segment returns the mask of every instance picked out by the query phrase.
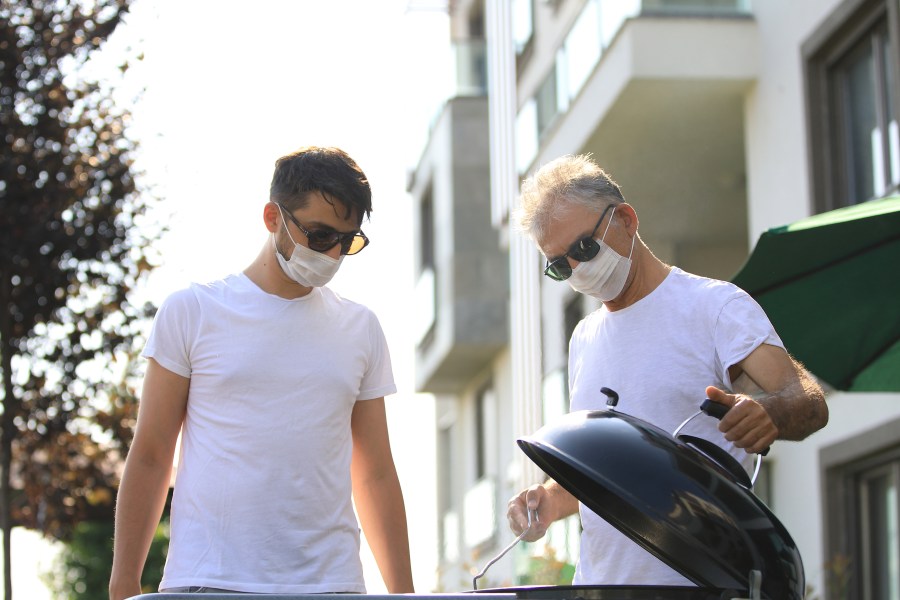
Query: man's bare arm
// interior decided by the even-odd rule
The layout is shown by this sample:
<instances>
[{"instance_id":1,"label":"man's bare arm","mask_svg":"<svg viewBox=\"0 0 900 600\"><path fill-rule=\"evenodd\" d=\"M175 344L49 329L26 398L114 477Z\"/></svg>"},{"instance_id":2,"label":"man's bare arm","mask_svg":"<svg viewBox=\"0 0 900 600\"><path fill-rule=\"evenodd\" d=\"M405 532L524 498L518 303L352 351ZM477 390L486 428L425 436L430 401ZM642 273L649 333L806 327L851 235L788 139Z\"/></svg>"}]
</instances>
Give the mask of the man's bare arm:
<instances>
[{"instance_id":1,"label":"man's bare arm","mask_svg":"<svg viewBox=\"0 0 900 600\"><path fill-rule=\"evenodd\" d=\"M729 370L738 393L732 394L711 386L707 388L707 396L714 401L733 407L720 423L719 428L728 440L750 452L761 452L777 439L800 441L825 426L828 420L828 411L823 390L806 370L783 349L776 346L763 344L742 361Z\"/></svg>"},{"instance_id":2,"label":"man's bare arm","mask_svg":"<svg viewBox=\"0 0 900 600\"><path fill-rule=\"evenodd\" d=\"M129 452L117 497L115 521L114 555L109 588L110 600L118 600L140 594L140 579L152 538L161 516L169 486L176 442L184 419L190 380L167 370L151 359L145 376L134 440Z\"/></svg>"},{"instance_id":3,"label":"man's bare arm","mask_svg":"<svg viewBox=\"0 0 900 600\"><path fill-rule=\"evenodd\" d=\"M351 470L354 497L361 524L388 591L395 594L414 592L412 578L405 505L390 447L384 403L382 399L358 401L353 410L351 425L353 437L353 454Z\"/></svg>"}]
</instances>

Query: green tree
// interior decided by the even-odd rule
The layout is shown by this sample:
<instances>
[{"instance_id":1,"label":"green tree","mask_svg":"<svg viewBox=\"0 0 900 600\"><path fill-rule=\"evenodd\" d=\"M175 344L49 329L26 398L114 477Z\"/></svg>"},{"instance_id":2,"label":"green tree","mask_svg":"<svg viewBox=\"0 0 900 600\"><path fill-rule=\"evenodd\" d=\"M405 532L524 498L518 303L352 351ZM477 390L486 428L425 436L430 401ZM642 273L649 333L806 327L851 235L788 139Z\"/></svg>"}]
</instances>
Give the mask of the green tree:
<instances>
[{"instance_id":1,"label":"green tree","mask_svg":"<svg viewBox=\"0 0 900 600\"><path fill-rule=\"evenodd\" d=\"M69 540L61 551L52 572L44 574L43 579L58 600L104 600L108 597L107 586L109 579L113 554L113 523L109 520L85 521L76 525ZM153 537L141 579L142 592L155 593L161 580L168 546L168 510L171 493L162 520Z\"/></svg>"},{"instance_id":2,"label":"green tree","mask_svg":"<svg viewBox=\"0 0 900 600\"><path fill-rule=\"evenodd\" d=\"M117 468L128 445L135 413L132 360L151 309L131 303L131 292L152 266L152 242L159 234L137 226L145 216L153 197L140 188L134 160L138 144L126 135L130 117L126 102L116 101L112 84L87 77L85 66L119 26L132 0L0 0L0 251L0 399L0 515L4 544L4 598L12 598L10 563L12 526L23 525L60 540L69 539L75 525L85 519L111 518ZM130 60L139 59L130 48L120 58L119 71L124 74Z\"/></svg>"}]
</instances>

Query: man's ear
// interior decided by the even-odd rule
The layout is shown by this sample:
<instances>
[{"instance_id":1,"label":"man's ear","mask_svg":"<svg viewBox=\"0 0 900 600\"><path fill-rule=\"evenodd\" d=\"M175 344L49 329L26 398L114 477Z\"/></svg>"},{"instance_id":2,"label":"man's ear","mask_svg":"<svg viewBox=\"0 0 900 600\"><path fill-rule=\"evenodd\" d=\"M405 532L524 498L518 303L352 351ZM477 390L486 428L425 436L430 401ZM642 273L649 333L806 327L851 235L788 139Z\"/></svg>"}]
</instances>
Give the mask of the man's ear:
<instances>
[{"instance_id":1,"label":"man's ear","mask_svg":"<svg viewBox=\"0 0 900 600\"><path fill-rule=\"evenodd\" d=\"M263 210L263 217L265 225L268 231L272 233L276 232L279 227L280 227L283 216L280 214L281 210L275 203L270 201L265 204Z\"/></svg>"},{"instance_id":2,"label":"man's ear","mask_svg":"<svg viewBox=\"0 0 900 600\"><path fill-rule=\"evenodd\" d=\"M617 211L617 216L623 219L627 231L630 236L634 236L638 230L639 220L635 210L631 205L627 203L619 204Z\"/></svg>"}]
</instances>

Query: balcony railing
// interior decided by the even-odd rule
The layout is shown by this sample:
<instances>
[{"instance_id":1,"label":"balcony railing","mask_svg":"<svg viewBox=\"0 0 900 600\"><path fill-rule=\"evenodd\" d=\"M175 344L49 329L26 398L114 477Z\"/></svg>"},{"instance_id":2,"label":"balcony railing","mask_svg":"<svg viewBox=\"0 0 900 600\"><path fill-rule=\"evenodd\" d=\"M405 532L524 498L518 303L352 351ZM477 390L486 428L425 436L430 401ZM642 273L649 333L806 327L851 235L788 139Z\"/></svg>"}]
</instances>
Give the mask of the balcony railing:
<instances>
[{"instance_id":1,"label":"balcony railing","mask_svg":"<svg viewBox=\"0 0 900 600\"><path fill-rule=\"evenodd\" d=\"M487 63L486 44L484 39L454 40L448 50L433 67L447 74L441 77L442 81L431 90L430 99L426 101L433 104L433 109L429 119L427 131L418 145L420 151L425 145L433 129L444 110L445 106L450 99L460 97L483 97L487 95Z\"/></svg>"}]
</instances>

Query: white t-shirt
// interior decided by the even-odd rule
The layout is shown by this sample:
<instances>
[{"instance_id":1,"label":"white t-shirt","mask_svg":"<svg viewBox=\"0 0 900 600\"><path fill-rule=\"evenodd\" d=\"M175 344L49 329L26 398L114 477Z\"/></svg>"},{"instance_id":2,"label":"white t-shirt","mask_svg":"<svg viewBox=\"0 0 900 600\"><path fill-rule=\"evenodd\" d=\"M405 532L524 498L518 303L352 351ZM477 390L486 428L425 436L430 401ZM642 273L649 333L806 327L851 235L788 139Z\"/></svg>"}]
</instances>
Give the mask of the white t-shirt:
<instances>
[{"instance_id":1,"label":"white t-shirt","mask_svg":"<svg viewBox=\"0 0 900 600\"><path fill-rule=\"evenodd\" d=\"M161 589L196 585L263 593L365 592L359 552L359 528L352 508L350 470L352 445L350 419L355 402L379 398L396 391L386 342L377 318L368 308L342 298L327 288L316 288L305 297L290 300L266 293L241 273L207 285L194 285L169 297L160 307L143 355L191 381L171 514L171 540Z\"/></svg>"},{"instance_id":2,"label":"white t-shirt","mask_svg":"<svg viewBox=\"0 0 900 600\"><path fill-rule=\"evenodd\" d=\"M671 433L689 417L698 411L709 385L730 391L733 387L727 369L743 359L762 344L784 347L762 309L747 293L729 283L696 276L674 267L665 280L653 292L630 307L612 313L603 306L583 319L576 328L570 341L569 382L572 411L606 409L606 396L600 392L600 387L607 387L619 393L618 411L633 415ZM690 581L635 543L582 504L580 512L583 528L580 555L573 583L585 585L693 585ZM700 414L680 432L710 440L722 446L747 468L752 466L754 458L724 439L714 418Z\"/></svg>"}]
</instances>

